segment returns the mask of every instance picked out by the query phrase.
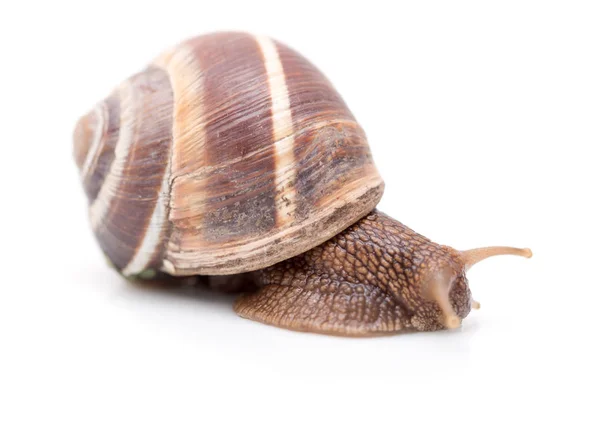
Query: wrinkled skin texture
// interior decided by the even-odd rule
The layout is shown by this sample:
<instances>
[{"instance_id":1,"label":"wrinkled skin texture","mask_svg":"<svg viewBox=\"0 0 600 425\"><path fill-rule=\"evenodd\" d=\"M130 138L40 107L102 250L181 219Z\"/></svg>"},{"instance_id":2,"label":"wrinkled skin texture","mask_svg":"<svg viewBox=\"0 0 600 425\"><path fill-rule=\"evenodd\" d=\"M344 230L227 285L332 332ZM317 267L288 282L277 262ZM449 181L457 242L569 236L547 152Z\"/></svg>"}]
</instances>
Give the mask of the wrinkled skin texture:
<instances>
[{"instance_id":1,"label":"wrinkled skin texture","mask_svg":"<svg viewBox=\"0 0 600 425\"><path fill-rule=\"evenodd\" d=\"M436 277L443 276L441 290L448 295L449 303L457 316L463 320L471 310L471 295L465 275L464 264L460 254L450 247L437 245L381 212L376 210L352 226L323 244L305 253L255 273L244 275L259 287L256 291L243 295L235 304L235 311L243 317L294 330L350 336L365 336L408 331L430 331L444 329L444 314L439 304L429 295L432 283Z\"/></svg>"}]
</instances>

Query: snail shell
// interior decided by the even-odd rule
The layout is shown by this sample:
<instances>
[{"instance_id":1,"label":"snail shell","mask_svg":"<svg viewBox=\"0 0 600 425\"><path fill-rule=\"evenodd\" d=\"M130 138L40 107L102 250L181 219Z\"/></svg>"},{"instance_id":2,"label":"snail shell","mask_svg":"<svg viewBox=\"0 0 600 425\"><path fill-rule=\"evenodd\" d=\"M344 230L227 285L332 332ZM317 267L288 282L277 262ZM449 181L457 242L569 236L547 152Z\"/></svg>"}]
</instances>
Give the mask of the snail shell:
<instances>
[{"instance_id":1,"label":"snail shell","mask_svg":"<svg viewBox=\"0 0 600 425\"><path fill-rule=\"evenodd\" d=\"M374 163L364 132L330 82L306 59L283 44L266 37L240 33L214 33L187 40L162 54L144 70L126 80L77 123L74 136L74 156L88 200L91 225L101 248L113 264L125 275L136 275L148 270L161 270L173 275L209 275L230 274L260 269L304 252L329 239L371 211L382 197L384 185Z\"/></svg>"}]
</instances>

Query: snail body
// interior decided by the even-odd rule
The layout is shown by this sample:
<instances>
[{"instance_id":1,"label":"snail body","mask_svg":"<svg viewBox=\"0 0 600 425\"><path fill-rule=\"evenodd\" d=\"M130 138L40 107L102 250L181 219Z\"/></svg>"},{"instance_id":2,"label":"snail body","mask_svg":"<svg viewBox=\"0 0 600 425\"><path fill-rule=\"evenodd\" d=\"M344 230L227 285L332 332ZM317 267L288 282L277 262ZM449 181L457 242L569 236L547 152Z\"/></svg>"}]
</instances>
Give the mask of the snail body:
<instances>
[{"instance_id":1,"label":"snail body","mask_svg":"<svg viewBox=\"0 0 600 425\"><path fill-rule=\"evenodd\" d=\"M288 328L346 335L363 335L412 329L431 330L458 326L473 305L464 271L475 259L504 252L528 256L531 251L501 248L461 252L435 244L375 209L385 188L373 160L365 133L328 79L306 59L283 44L269 38L242 33L213 33L188 40L159 55L146 69L126 80L77 123L74 136L74 156L89 204L90 223L100 247L116 269L126 276L142 276L159 272L174 276L214 276L213 282L222 283L249 279L259 289L241 296L234 307L241 316Z\"/></svg>"}]
</instances>

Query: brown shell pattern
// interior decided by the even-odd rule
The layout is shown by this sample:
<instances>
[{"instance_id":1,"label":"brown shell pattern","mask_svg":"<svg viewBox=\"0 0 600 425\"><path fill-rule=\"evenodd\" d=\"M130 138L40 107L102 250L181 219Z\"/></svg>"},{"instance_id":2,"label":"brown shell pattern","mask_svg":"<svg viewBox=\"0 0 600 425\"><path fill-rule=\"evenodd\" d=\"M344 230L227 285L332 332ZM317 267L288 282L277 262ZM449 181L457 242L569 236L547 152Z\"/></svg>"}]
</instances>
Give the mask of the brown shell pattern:
<instances>
[{"instance_id":1,"label":"brown shell pattern","mask_svg":"<svg viewBox=\"0 0 600 425\"><path fill-rule=\"evenodd\" d=\"M365 134L338 93L320 71L295 51L269 38L242 33L214 33L187 40L161 55L145 70L129 78L78 122L74 136L74 156L89 203L89 213L93 231L104 253L124 275L137 275L151 268L175 275L220 275L257 270L302 253L322 243L358 220L375 207L383 193L383 182L374 164Z\"/></svg>"}]
</instances>

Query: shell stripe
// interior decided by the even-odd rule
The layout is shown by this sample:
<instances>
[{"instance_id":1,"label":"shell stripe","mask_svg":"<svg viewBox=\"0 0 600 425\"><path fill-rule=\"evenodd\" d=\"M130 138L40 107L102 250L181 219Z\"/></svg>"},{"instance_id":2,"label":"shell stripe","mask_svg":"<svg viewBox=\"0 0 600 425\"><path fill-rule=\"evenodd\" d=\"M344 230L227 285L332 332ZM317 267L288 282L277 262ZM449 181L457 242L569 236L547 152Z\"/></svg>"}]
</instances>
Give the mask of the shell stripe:
<instances>
[{"instance_id":1,"label":"shell stripe","mask_svg":"<svg viewBox=\"0 0 600 425\"><path fill-rule=\"evenodd\" d=\"M164 71L169 76L173 99L172 110L172 143L167 172L162 184L167 186L168 193L163 192L163 201L169 204L167 215L164 219L169 223L182 219L187 220L193 211L201 213L201 200L203 196L203 187L197 184L191 194L174 184L176 178L192 174L195 167L206 166L205 159L206 130L203 118L203 98L204 78L200 64L191 46L183 44L176 49L167 51L154 60L153 64ZM160 255L160 268L168 272L173 272L173 268L166 255ZM168 252L170 243L169 239L162 239L162 252ZM189 158L196 158L195 162L188 161ZM179 201L182 196L185 201ZM196 241L202 239L197 236Z\"/></svg>"},{"instance_id":2,"label":"shell stripe","mask_svg":"<svg viewBox=\"0 0 600 425\"><path fill-rule=\"evenodd\" d=\"M157 247L164 242L168 204L168 192L169 188L168 173L172 140L172 97L168 75L158 68L151 68L131 78L119 88L121 99L121 128L113 162L97 197L90 208L90 218L100 244L112 263L126 275L136 275L148 268L159 268L161 264L155 264Z\"/></svg>"},{"instance_id":3,"label":"shell stripe","mask_svg":"<svg viewBox=\"0 0 600 425\"><path fill-rule=\"evenodd\" d=\"M169 166L167 166L163 178L157 201L150 220L141 243L130 262L123 268L122 272L125 276L138 274L148 268L153 258L156 254L159 244L163 242L163 238L165 229L165 222L167 217L168 209L169 181ZM163 264L157 264L158 269Z\"/></svg>"},{"instance_id":4,"label":"shell stripe","mask_svg":"<svg viewBox=\"0 0 600 425\"><path fill-rule=\"evenodd\" d=\"M91 167L99 152L103 134L106 126L106 110L105 103L103 102L94 107L94 117L96 121L90 147L88 151L83 164L80 170L80 175L83 181L86 179Z\"/></svg>"},{"instance_id":5,"label":"shell stripe","mask_svg":"<svg viewBox=\"0 0 600 425\"><path fill-rule=\"evenodd\" d=\"M364 131L356 121L346 104L327 78L310 62L290 48L278 43L277 46L280 60L286 76L287 88L296 136L294 149L297 172L296 181L302 183L296 185L296 215L298 222L307 219L317 211L322 211L339 201L339 196L350 193L349 186L351 182L363 182L365 188L380 179L374 164ZM352 195L357 196L358 191Z\"/></svg>"},{"instance_id":6,"label":"shell stripe","mask_svg":"<svg viewBox=\"0 0 600 425\"><path fill-rule=\"evenodd\" d=\"M109 172L115 156L115 147L119 138L120 130L120 100L117 94L113 94L103 102L102 109L106 112L102 115L105 119L102 125L97 126L101 129L100 135L101 139L98 145L97 150L92 161L91 168L87 171L83 181L84 187L90 203L92 203L97 197L105 179Z\"/></svg>"},{"instance_id":7,"label":"shell stripe","mask_svg":"<svg viewBox=\"0 0 600 425\"><path fill-rule=\"evenodd\" d=\"M197 249L208 252L217 250L228 244L236 244L241 240L249 240L273 229L276 225L275 186L273 171L275 164L271 108L271 101L263 55L255 38L246 34L234 34L227 36L216 34L193 43L194 54L201 67L204 83L202 94L203 103L202 118L205 138L202 155L198 156L199 167L195 178L187 181L198 187L202 214L195 214L195 221L200 231L201 246ZM231 166L223 166L234 158L238 159ZM186 239L194 238L194 234L187 232ZM183 189L183 185L177 185L177 189Z\"/></svg>"},{"instance_id":8,"label":"shell stripe","mask_svg":"<svg viewBox=\"0 0 600 425\"><path fill-rule=\"evenodd\" d=\"M262 52L255 37L244 34L214 34L192 40L161 56L154 63L167 71L171 78L174 99L173 144L169 220L171 230L163 261L163 271L176 274L176 263L201 263L226 246L235 245L241 240L251 240L275 229L276 215L275 209L274 156L271 99Z\"/></svg>"},{"instance_id":9,"label":"shell stripe","mask_svg":"<svg viewBox=\"0 0 600 425\"><path fill-rule=\"evenodd\" d=\"M262 52L266 69L271 100L271 112L275 153L275 182L277 194L276 213L276 220L277 226L285 226L293 222L296 198L296 191L294 183L296 176L296 168L294 152L294 128L285 74L275 42L266 36L257 36L256 38Z\"/></svg>"},{"instance_id":10,"label":"shell stripe","mask_svg":"<svg viewBox=\"0 0 600 425\"><path fill-rule=\"evenodd\" d=\"M91 222L93 230L96 231L104 219L109 209L111 203L117 192L127 161L130 149L132 145L135 134L136 116L140 111L140 103L136 96L136 91L128 79L118 88L121 96L121 122L119 136L115 149L115 157L112 163L108 174L100 189L98 195L91 204L89 212Z\"/></svg>"}]
</instances>

